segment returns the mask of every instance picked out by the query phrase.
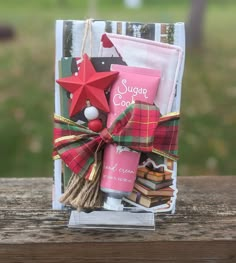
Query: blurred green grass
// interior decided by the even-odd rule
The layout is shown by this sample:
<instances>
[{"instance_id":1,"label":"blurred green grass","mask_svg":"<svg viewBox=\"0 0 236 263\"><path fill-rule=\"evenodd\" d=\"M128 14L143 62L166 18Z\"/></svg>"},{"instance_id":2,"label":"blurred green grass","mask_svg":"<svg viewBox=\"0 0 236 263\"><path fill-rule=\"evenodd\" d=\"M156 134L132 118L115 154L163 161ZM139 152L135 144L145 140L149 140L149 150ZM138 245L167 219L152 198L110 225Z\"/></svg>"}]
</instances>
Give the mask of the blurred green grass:
<instances>
[{"instance_id":1,"label":"blurred green grass","mask_svg":"<svg viewBox=\"0 0 236 263\"><path fill-rule=\"evenodd\" d=\"M8 42L0 42L0 106L1 112L0 137L1 155L0 176L17 177L52 176L53 170L53 163L51 159L52 141L52 119L54 108L54 28L56 19L85 19L89 17L88 6L88 1L64 0L44 0L38 1L16 0L0 1L0 24L10 24L15 28L16 34L14 41ZM228 0L222 1L209 1L204 30L205 38L204 50L200 52L187 52L182 94L180 145L179 175L232 174L236 171L236 163L233 159L236 155L236 145L234 131L236 120L236 113L234 109L236 94L236 37L234 33L236 6L234 1ZM187 0L176 1L147 0L142 10L124 9L122 1L108 0L97 0L97 10L94 18L100 19L151 22L165 22L186 21L188 16L189 4Z\"/></svg>"}]
</instances>

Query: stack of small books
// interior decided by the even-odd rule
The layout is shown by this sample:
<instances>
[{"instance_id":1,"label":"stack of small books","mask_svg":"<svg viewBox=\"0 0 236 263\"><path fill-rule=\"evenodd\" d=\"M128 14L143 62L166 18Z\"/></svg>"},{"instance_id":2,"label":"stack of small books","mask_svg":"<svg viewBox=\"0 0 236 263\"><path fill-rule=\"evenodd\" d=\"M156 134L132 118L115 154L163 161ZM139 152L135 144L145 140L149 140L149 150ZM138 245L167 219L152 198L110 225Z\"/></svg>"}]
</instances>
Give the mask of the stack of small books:
<instances>
[{"instance_id":1,"label":"stack of small books","mask_svg":"<svg viewBox=\"0 0 236 263\"><path fill-rule=\"evenodd\" d=\"M145 207L149 208L170 202L171 198L174 193L174 189L171 187L173 183L172 174L171 170L160 169L157 171L152 169L146 166L147 167L139 167L137 172L137 176L133 191L127 198L132 201Z\"/></svg>"}]
</instances>

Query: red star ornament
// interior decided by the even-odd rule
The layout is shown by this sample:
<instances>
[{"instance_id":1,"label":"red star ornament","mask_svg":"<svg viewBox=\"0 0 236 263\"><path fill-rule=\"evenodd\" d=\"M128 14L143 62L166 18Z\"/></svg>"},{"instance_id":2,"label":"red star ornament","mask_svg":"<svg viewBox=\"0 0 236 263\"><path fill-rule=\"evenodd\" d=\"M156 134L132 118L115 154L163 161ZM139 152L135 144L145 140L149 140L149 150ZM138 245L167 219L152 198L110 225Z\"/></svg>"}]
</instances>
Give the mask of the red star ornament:
<instances>
[{"instance_id":1,"label":"red star ornament","mask_svg":"<svg viewBox=\"0 0 236 263\"><path fill-rule=\"evenodd\" d=\"M104 92L109 86L116 78L119 72L96 72L87 54L84 54L83 59L80 65L80 68L78 74L56 80L58 84L68 91L73 94L72 100L69 112L70 117L74 116L74 115L82 110L87 104L87 100L89 100L91 105L100 109L105 112L109 112L109 106L106 98Z\"/></svg>"}]
</instances>

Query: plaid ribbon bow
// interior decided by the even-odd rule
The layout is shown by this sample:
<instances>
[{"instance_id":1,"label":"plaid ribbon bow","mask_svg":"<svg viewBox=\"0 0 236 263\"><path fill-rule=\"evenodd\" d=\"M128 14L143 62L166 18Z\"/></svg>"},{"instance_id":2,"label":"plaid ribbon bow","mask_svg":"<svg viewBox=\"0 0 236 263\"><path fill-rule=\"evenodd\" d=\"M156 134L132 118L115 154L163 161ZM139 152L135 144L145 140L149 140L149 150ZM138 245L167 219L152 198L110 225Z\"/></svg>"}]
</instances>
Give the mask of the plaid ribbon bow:
<instances>
[{"instance_id":1,"label":"plaid ribbon bow","mask_svg":"<svg viewBox=\"0 0 236 263\"><path fill-rule=\"evenodd\" d=\"M152 152L169 158L175 160L177 159L177 143L179 113L172 113L164 116L160 116L160 111L156 106L141 102L136 102L132 104L115 120L110 128L104 128L100 133L94 132L87 128L61 116L55 115L54 119L55 123L54 132L54 159L61 158L65 163L73 172L82 176L87 176L91 171L91 166L96 160L96 155L103 147L107 143L114 143L141 152Z\"/></svg>"}]
</instances>

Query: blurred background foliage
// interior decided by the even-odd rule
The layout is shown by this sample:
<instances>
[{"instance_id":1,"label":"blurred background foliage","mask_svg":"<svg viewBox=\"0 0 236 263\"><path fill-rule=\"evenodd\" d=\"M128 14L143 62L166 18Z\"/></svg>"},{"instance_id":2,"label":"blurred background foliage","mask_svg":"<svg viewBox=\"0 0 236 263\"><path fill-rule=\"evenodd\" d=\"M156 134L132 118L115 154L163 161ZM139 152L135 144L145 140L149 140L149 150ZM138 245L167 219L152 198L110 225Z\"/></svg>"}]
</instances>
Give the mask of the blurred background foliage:
<instances>
[{"instance_id":1,"label":"blurred background foliage","mask_svg":"<svg viewBox=\"0 0 236 263\"><path fill-rule=\"evenodd\" d=\"M98 19L136 21L147 22L165 22L188 21L190 9L190 1L186 0L145 0L141 9L126 9L122 0L94 0L95 9L90 6L91 1L73 0L42 0L38 1L18 0L0 1L0 27L10 26L10 39L0 41L0 110L1 114L0 133L1 160L0 171L0 176L17 177L52 176L53 172L53 163L51 159L52 143L52 120L54 108L54 28L56 19L85 19L91 16ZM234 174L236 170L236 163L234 159L236 155L235 127L236 123L235 101L236 97L236 47L235 20L236 9L235 0L208 0L206 12L204 17L203 44L201 49L187 50L182 95L180 145L180 157L178 175L185 175Z\"/></svg>"}]
</instances>

